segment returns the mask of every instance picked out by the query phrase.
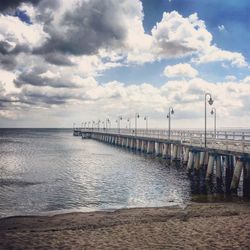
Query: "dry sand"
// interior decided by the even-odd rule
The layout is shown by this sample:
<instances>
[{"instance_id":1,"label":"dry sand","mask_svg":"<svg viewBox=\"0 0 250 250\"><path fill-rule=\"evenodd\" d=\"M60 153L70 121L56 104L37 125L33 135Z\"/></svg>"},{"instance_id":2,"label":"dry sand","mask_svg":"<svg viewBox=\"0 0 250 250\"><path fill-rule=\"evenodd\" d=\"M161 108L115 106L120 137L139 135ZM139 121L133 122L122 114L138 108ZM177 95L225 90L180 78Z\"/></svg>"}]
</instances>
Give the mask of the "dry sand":
<instances>
[{"instance_id":1,"label":"dry sand","mask_svg":"<svg viewBox=\"0 0 250 250\"><path fill-rule=\"evenodd\" d=\"M18 217L5 218L0 220L0 248L3 249L250 249L250 203L224 203L208 204L194 203L188 205L185 209L164 207L162 208L145 208L123 209L112 212L72 213L52 216L40 216Z\"/></svg>"}]
</instances>

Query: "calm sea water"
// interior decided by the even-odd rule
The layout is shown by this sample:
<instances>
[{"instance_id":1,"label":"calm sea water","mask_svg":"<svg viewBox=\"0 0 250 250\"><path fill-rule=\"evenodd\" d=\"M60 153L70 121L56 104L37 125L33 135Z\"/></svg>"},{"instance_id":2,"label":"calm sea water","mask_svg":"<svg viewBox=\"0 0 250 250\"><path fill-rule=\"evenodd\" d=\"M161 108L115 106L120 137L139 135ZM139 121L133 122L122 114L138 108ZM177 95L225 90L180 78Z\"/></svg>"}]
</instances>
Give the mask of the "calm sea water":
<instances>
[{"instance_id":1,"label":"calm sea water","mask_svg":"<svg viewBox=\"0 0 250 250\"><path fill-rule=\"evenodd\" d=\"M166 161L136 153L92 140L83 140L79 137L72 137L72 130L46 129L0 129L0 217L16 215L41 214L53 212L60 213L71 211L88 211L129 207L160 206L185 205L191 198L191 184L184 169L177 165L169 166Z\"/></svg>"}]
</instances>

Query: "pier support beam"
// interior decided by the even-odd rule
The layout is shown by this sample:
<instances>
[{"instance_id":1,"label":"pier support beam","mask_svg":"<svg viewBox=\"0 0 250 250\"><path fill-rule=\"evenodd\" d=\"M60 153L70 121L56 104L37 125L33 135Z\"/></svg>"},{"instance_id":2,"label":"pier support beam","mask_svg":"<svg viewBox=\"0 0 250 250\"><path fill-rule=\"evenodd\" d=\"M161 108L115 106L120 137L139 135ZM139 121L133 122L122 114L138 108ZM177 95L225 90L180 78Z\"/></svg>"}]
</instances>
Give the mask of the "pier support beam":
<instances>
[{"instance_id":1,"label":"pier support beam","mask_svg":"<svg viewBox=\"0 0 250 250\"><path fill-rule=\"evenodd\" d=\"M178 160L177 159L178 148L177 145L174 145L173 143L173 155L172 159L174 160Z\"/></svg>"},{"instance_id":2,"label":"pier support beam","mask_svg":"<svg viewBox=\"0 0 250 250\"><path fill-rule=\"evenodd\" d=\"M154 144L153 142L148 141L147 146L147 154L152 154L153 152L152 144ZM154 146L155 145L153 145L153 146Z\"/></svg>"},{"instance_id":3,"label":"pier support beam","mask_svg":"<svg viewBox=\"0 0 250 250\"><path fill-rule=\"evenodd\" d=\"M202 167L204 166L205 156L205 152L200 152L200 164L199 162L201 168Z\"/></svg>"},{"instance_id":4,"label":"pier support beam","mask_svg":"<svg viewBox=\"0 0 250 250\"><path fill-rule=\"evenodd\" d=\"M168 144L164 143L163 144L163 149L162 156L163 158L167 158L167 156Z\"/></svg>"},{"instance_id":5,"label":"pier support beam","mask_svg":"<svg viewBox=\"0 0 250 250\"><path fill-rule=\"evenodd\" d=\"M220 182L221 184L222 177L221 162L221 157L222 156L218 155L216 157L216 177L217 183Z\"/></svg>"},{"instance_id":6,"label":"pier support beam","mask_svg":"<svg viewBox=\"0 0 250 250\"><path fill-rule=\"evenodd\" d=\"M213 172L214 162L214 157L213 155L209 155L208 165L206 175L206 180L210 180L211 176Z\"/></svg>"},{"instance_id":7,"label":"pier support beam","mask_svg":"<svg viewBox=\"0 0 250 250\"><path fill-rule=\"evenodd\" d=\"M126 148L129 148L129 138L126 138Z\"/></svg>"},{"instance_id":8,"label":"pier support beam","mask_svg":"<svg viewBox=\"0 0 250 250\"><path fill-rule=\"evenodd\" d=\"M243 168L243 164L242 160L238 159L236 162L236 166L235 167L233 176L231 184L231 187L230 187L233 192L236 192L239 184L240 178Z\"/></svg>"},{"instance_id":9,"label":"pier support beam","mask_svg":"<svg viewBox=\"0 0 250 250\"><path fill-rule=\"evenodd\" d=\"M233 175L233 166L234 168L233 161L233 156L228 155L224 157L224 161L225 175L225 185L226 193L231 193L231 189L230 188Z\"/></svg>"},{"instance_id":10,"label":"pier support beam","mask_svg":"<svg viewBox=\"0 0 250 250\"><path fill-rule=\"evenodd\" d=\"M140 151L140 140L138 139L136 139L136 150L139 151Z\"/></svg>"},{"instance_id":11,"label":"pier support beam","mask_svg":"<svg viewBox=\"0 0 250 250\"><path fill-rule=\"evenodd\" d=\"M250 159L246 159L248 160L244 163L243 176L243 196L249 198L250 198Z\"/></svg>"},{"instance_id":12,"label":"pier support beam","mask_svg":"<svg viewBox=\"0 0 250 250\"><path fill-rule=\"evenodd\" d=\"M188 163L189 155L189 149L187 146L184 150L184 156L183 163L186 164Z\"/></svg>"},{"instance_id":13,"label":"pier support beam","mask_svg":"<svg viewBox=\"0 0 250 250\"><path fill-rule=\"evenodd\" d=\"M141 142L141 146L140 151L143 152L145 151L145 141L143 139Z\"/></svg>"},{"instance_id":14,"label":"pier support beam","mask_svg":"<svg viewBox=\"0 0 250 250\"><path fill-rule=\"evenodd\" d=\"M204 161L204 167L207 167L208 166L209 156L208 152L205 152Z\"/></svg>"},{"instance_id":15,"label":"pier support beam","mask_svg":"<svg viewBox=\"0 0 250 250\"><path fill-rule=\"evenodd\" d=\"M194 169L197 171L199 171L200 167L200 153L198 152L196 152L194 156Z\"/></svg>"},{"instance_id":16,"label":"pier support beam","mask_svg":"<svg viewBox=\"0 0 250 250\"><path fill-rule=\"evenodd\" d=\"M158 156L159 154L159 143L157 142L155 142L155 155Z\"/></svg>"},{"instance_id":17,"label":"pier support beam","mask_svg":"<svg viewBox=\"0 0 250 250\"><path fill-rule=\"evenodd\" d=\"M187 168L188 171L191 172L193 165L194 160L194 156L193 152L189 152L189 154Z\"/></svg>"},{"instance_id":18,"label":"pier support beam","mask_svg":"<svg viewBox=\"0 0 250 250\"><path fill-rule=\"evenodd\" d=\"M134 139L132 137L130 140L130 149L134 149Z\"/></svg>"}]
</instances>

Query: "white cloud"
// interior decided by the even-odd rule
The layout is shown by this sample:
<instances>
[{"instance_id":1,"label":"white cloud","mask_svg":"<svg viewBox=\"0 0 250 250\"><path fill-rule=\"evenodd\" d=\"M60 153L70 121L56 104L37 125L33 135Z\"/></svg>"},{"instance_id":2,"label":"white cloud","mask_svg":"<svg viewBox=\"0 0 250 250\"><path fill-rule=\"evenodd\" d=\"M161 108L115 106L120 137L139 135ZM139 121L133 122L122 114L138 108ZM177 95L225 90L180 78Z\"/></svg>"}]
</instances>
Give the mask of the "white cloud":
<instances>
[{"instance_id":1,"label":"white cloud","mask_svg":"<svg viewBox=\"0 0 250 250\"><path fill-rule=\"evenodd\" d=\"M218 27L219 31L225 31L225 26L223 25L219 25Z\"/></svg>"},{"instance_id":2,"label":"white cloud","mask_svg":"<svg viewBox=\"0 0 250 250\"><path fill-rule=\"evenodd\" d=\"M231 82L235 82L237 79L237 77L233 75L227 75L225 78L226 81Z\"/></svg>"},{"instance_id":3,"label":"white cloud","mask_svg":"<svg viewBox=\"0 0 250 250\"><path fill-rule=\"evenodd\" d=\"M18 17L8 16L0 14L0 42L4 42L5 44L4 48L8 53L13 51L14 49L18 49L18 46L28 47L30 49L37 47L43 44L46 40L48 36L43 30L43 28L40 24L29 25L21 21Z\"/></svg>"},{"instance_id":4,"label":"white cloud","mask_svg":"<svg viewBox=\"0 0 250 250\"><path fill-rule=\"evenodd\" d=\"M73 0L49 1L40 1L37 8L30 5L21 6L31 17L33 24L29 25L20 21L17 17L0 15L0 46L4 54L0 54L0 63L6 67L8 61L10 65L9 70L1 69L0 96L0 116L9 118L14 117L18 118L20 114L27 115L25 110L43 109L43 113L58 115L70 110L80 116L79 112L85 112L83 117L93 114L104 117L108 114L114 117L122 113L130 115L136 112L147 112L150 117L165 117L164 113L170 105L175 106L176 110L175 119L202 119L205 91L212 92L218 109L218 113L222 118L249 115L250 105L249 101L250 89L250 82L249 77L237 82L232 76L225 77L227 82L217 83L208 82L198 77L198 72L189 64L179 64L165 67L164 74L168 77L179 77L185 79L168 81L162 87L156 87L149 83L127 85L114 80L107 83L98 83L95 77L114 67L129 66L134 63L152 62L172 58L192 57L191 62L201 63L220 62L239 67L247 66L247 62L241 53L228 51L218 48L212 41L212 35L207 29L204 21L200 20L196 13L185 18L177 12L164 13L161 21L154 26L150 34L146 34L143 25L143 14L142 3L137 0L125 0L121 2L116 0L102 1ZM41 50L34 52L39 46Z\"/></svg>"},{"instance_id":5,"label":"white cloud","mask_svg":"<svg viewBox=\"0 0 250 250\"><path fill-rule=\"evenodd\" d=\"M193 58L193 62L200 63L219 62L230 61L233 66L240 67L245 67L248 65L244 57L241 53L236 52L232 52L220 49L215 46L209 46L206 51L201 52L198 58Z\"/></svg>"},{"instance_id":6,"label":"white cloud","mask_svg":"<svg viewBox=\"0 0 250 250\"><path fill-rule=\"evenodd\" d=\"M190 55L192 56L192 62L201 63L208 63L221 61L224 62L230 62L232 66L243 67L248 65L244 57L241 53L224 50L219 48L212 43L213 36L207 29L204 21L200 20L196 12L188 17L184 17L176 11L173 11L168 13L164 12L163 15L162 20L155 25L151 31L151 35L145 34L142 23L142 16L137 16L137 18L131 22L129 34L128 51L128 61L131 62L142 63L171 58L181 58ZM223 25L219 29L226 29Z\"/></svg>"},{"instance_id":7,"label":"white cloud","mask_svg":"<svg viewBox=\"0 0 250 250\"><path fill-rule=\"evenodd\" d=\"M166 77L173 78L177 77L181 78L185 78L185 77L189 78L193 78L197 76L198 76L198 71L191 66L190 64L184 63L180 63L175 65L170 66L166 66L164 70L164 74Z\"/></svg>"},{"instance_id":8,"label":"white cloud","mask_svg":"<svg viewBox=\"0 0 250 250\"><path fill-rule=\"evenodd\" d=\"M175 57L184 56L198 51L202 51L207 48L210 44L212 40L212 36L206 29L205 23L199 19L196 13L189 16L190 17L185 18L175 11L168 13L163 13L163 17L161 21L152 29L153 43L153 47L156 48L156 52L160 58L165 57Z\"/></svg>"}]
</instances>

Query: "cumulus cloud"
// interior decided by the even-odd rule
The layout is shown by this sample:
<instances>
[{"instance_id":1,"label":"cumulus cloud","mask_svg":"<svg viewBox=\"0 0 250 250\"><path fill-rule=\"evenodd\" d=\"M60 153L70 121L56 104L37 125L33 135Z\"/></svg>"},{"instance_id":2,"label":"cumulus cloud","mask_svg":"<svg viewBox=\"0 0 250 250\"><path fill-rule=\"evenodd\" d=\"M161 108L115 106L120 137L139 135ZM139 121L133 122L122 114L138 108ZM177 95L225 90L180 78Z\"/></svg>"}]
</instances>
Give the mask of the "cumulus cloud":
<instances>
[{"instance_id":1,"label":"cumulus cloud","mask_svg":"<svg viewBox=\"0 0 250 250\"><path fill-rule=\"evenodd\" d=\"M198 18L197 14L193 14L186 18L185 18L177 12L175 11L169 13L164 13L161 22L157 23L155 27L152 30L152 34L154 41L153 45L157 48L157 52L160 57L175 57L187 55L193 52L197 51L201 51L208 47L212 40L212 36L207 30L204 22Z\"/></svg>"},{"instance_id":2,"label":"cumulus cloud","mask_svg":"<svg viewBox=\"0 0 250 250\"><path fill-rule=\"evenodd\" d=\"M45 44L39 48L38 52L43 53L54 51L76 55L89 55L97 52L101 48L118 48L122 47L129 29L129 19L141 14L141 5L140 1L126 0L118 3L116 0L109 0L105 1L99 0L85 1L80 1L72 0L70 4L66 1L57 1L56 12L52 7L48 13L48 8L38 8L42 16L49 17L44 26L44 30L49 34L49 38Z\"/></svg>"},{"instance_id":3,"label":"cumulus cloud","mask_svg":"<svg viewBox=\"0 0 250 250\"><path fill-rule=\"evenodd\" d=\"M187 77L188 78L193 78L197 76L198 76L198 71L191 66L190 64L185 63L182 63L178 64L170 66L166 66L164 70L164 74L165 76L170 78L174 78L178 77L183 78Z\"/></svg>"},{"instance_id":4,"label":"cumulus cloud","mask_svg":"<svg viewBox=\"0 0 250 250\"><path fill-rule=\"evenodd\" d=\"M12 9L18 7L20 4L25 3L30 3L34 5L38 4L41 0L1 0L0 8L0 12L1 11L9 9Z\"/></svg>"},{"instance_id":5,"label":"cumulus cloud","mask_svg":"<svg viewBox=\"0 0 250 250\"><path fill-rule=\"evenodd\" d=\"M176 11L168 12L164 12L163 15L162 20L155 25L151 31L150 35L145 34L140 27L142 26L142 19L132 28L136 33L136 38L138 42L134 44L133 49L130 49L128 53L128 61L136 62L140 63L172 58L182 58L191 55L192 57L192 62L200 63L208 63L220 61L229 61L233 66L242 67L248 66L244 57L241 53L224 50L219 48L213 44L213 36L207 29L205 22L198 17L197 13L192 14L188 17L184 17Z\"/></svg>"},{"instance_id":6,"label":"cumulus cloud","mask_svg":"<svg viewBox=\"0 0 250 250\"><path fill-rule=\"evenodd\" d=\"M169 105L174 105L178 111L176 117L202 117L204 91L211 91L220 105L220 110L223 116L247 113L249 109L247 96L250 92L248 77L239 82L232 78L227 78L227 82L213 83L198 78L198 72L189 64L178 64L165 67L164 74L170 78L181 77L181 81L169 80L162 87L156 87L149 83L136 84L132 82L128 85L114 80L106 83L98 82L95 78L109 69L124 66L128 67L136 63L140 64L168 59L190 57L192 62L201 64L219 61L231 63L233 66L242 67L248 64L241 53L222 50L214 44L212 34L208 31L204 21L200 20L196 13L185 17L175 11L163 14L162 20L155 25L150 33L146 33L143 26L143 12L142 3L138 0L125 0L121 1L111 0L70 0L43 0L32 2L37 5L31 5L32 1L19 1L20 5L15 1L4 2L2 9L19 6L32 20L32 24L28 24L14 16L0 14L0 62L1 66L0 99L0 116L11 117L17 117L26 110L37 108L45 109L52 113L50 107L57 108L61 112L74 107L83 108L90 113L92 109L102 115L108 113L115 116L119 113L143 112L147 111L151 116L163 115Z\"/></svg>"},{"instance_id":7,"label":"cumulus cloud","mask_svg":"<svg viewBox=\"0 0 250 250\"><path fill-rule=\"evenodd\" d=\"M198 58L194 58L193 61L193 62L200 63L219 62L230 61L233 66L240 67L246 67L248 64L245 59L245 58L241 53L228 51L220 49L215 46L209 46L206 51L201 52Z\"/></svg>"}]
</instances>

